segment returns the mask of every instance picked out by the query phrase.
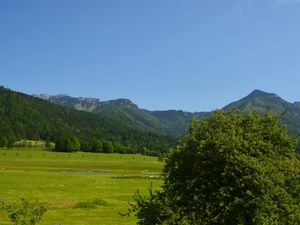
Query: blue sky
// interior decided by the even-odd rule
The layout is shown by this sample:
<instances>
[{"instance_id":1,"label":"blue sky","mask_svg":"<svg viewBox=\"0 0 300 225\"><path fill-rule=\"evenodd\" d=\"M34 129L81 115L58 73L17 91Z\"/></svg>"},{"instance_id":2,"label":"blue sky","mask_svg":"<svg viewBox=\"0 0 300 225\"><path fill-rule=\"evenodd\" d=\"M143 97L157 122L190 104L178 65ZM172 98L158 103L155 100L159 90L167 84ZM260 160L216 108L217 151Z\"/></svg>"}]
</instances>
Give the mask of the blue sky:
<instances>
[{"instance_id":1,"label":"blue sky","mask_svg":"<svg viewBox=\"0 0 300 225\"><path fill-rule=\"evenodd\" d=\"M87 0L18 0L0 0L0 84L9 88L27 93L47 93L51 94L66 93L73 96L97 97L103 100L121 98L129 98L141 107L149 109L180 109L188 111L204 111L219 108L248 94L255 88L276 93L285 99L292 102L300 99L300 0Z\"/></svg>"}]
</instances>

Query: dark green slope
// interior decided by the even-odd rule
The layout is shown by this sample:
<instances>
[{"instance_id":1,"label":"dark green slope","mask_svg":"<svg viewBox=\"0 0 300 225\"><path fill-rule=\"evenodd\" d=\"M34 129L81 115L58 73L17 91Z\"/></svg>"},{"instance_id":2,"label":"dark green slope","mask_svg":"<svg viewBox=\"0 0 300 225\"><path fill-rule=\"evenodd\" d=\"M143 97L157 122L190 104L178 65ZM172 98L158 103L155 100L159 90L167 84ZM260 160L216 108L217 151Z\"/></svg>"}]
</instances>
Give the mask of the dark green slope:
<instances>
[{"instance_id":1,"label":"dark green slope","mask_svg":"<svg viewBox=\"0 0 300 225\"><path fill-rule=\"evenodd\" d=\"M95 98L77 98L65 95L56 95L54 96L50 96L46 98L50 102L61 105L66 107L75 109L85 111L93 112L99 114L104 117L123 122L132 126L140 129L158 133L162 133L162 125L158 119L153 116L146 111L138 108L134 103L127 99L121 99L106 101L101 101ZM38 98L42 96L37 95Z\"/></svg>"},{"instance_id":2,"label":"dark green slope","mask_svg":"<svg viewBox=\"0 0 300 225\"><path fill-rule=\"evenodd\" d=\"M57 95L55 96L50 96L47 100L54 103L62 105L66 107L87 111L93 112L105 117L108 118L124 122L132 126L137 128L154 132L178 137L184 135L188 129L188 125L192 117L202 118L208 113L194 113L186 112L179 110L155 111L151 111L139 108L136 104L127 99L120 99L107 101L103 101L103 102L98 99L90 98L76 98L64 95Z\"/></svg>"},{"instance_id":3,"label":"dark green slope","mask_svg":"<svg viewBox=\"0 0 300 225\"><path fill-rule=\"evenodd\" d=\"M127 99L118 99L116 100L112 100L104 102L96 109L93 112L100 114L100 115L115 119L119 119L125 121L131 125L154 131L160 133L162 133L163 126L158 119L150 114L145 110L138 108L138 106Z\"/></svg>"},{"instance_id":4,"label":"dark green slope","mask_svg":"<svg viewBox=\"0 0 300 225\"><path fill-rule=\"evenodd\" d=\"M284 100L277 95L273 93L269 93L258 90L255 90L247 96L243 98L224 107L225 110L234 109L232 108L238 109L243 111L250 110L256 111L262 113L269 111L276 113L282 114L282 119L284 123L288 124L289 134L296 135L300 133L300 104L296 102L297 103L291 103Z\"/></svg>"},{"instance_id":5,"label":"dark green slope","mask_svg":"<svg viewBox=\"0 0 300 225\"><path fill-rule=\"evenodd\" d=\"M176 127L176 130L171 130L167 120L162 119L162 120L150 111L145 110L140 108L134 103L127 99L121 99L106 101L100 101L99 99L89 98L78 98L72 97L65 95L57 95L55 96L51 96L47 98L48 101L70 108L86 111L94 112L104 117L124 122L132 126L140 129L147 130L152 132L170 135L174 135L178 134L183 135L185 130L179 129L181 127Z\"/></svg>"},{"instance_id":6,"label":"dark green slope","mask_svg":"<svg viewBox=\"0 0 300 225\"><path fill-rule=\"evenodd\" d=\"M206 113L194 113L186 112L179 110L156 111L152 111L141 109L136 105L129 100L125 99L119 99L117 100L107 101L95 110L92 111L106 117L116 119L120 119L121 121L125 121L131 125L147 129L163 134L171 135L178 137L182 136L186 133L187 129L192 117L202 118L208 114Z\"/></svg>"},{"instance_id":7,"label":"dark green slope","mask_svg":"<svg viewBox=\"0 0 300 225\"><path fill-rule=\"evenodd\" d=\"M154 112L149 111L149 113L156 117L164 126L163 132L177 136L181 136L185 134L187 131L190 122L193 117L195 117L201 119L210 114L211 113L205 112L196 112L198 113L185 112L181 110L168 110L166 111L152 111Z\"/></svg>"},{"instance_id":8,"label":"dark green slope","mask_svg":"<svg viewBox=\"0 0 300 225\"><path fill-rule=\"evenodd\" d=\"M44 100L1 87L0 90L0 144L8 141L12 139L16 140L21 138L36 139L49 139L54 140L62 133L69 133L81 138L95 138L101 140L107 140L115 142L134 148L140 148L145 147L154 150L159 150L166 149L174 143L176 139L134 127L124 121L116 121L100 115L68 108L54 104Z\"/></svg>"},{"instance_id":9,"label":"dark green slope","mask_svg":"<svg viewBox=\"0 0 300 225\"><path fill-rule=\"evenodd\" d=\"M237 108L235 109L246 110L254 110L260 112L264 112L267 110L271 110L277 112L281 112L294 105L290 103L289 103L281 98L277 95L273 93L269 93L258 90L255 90L252 92L247 96L243 98L224 107L224 109Z\"/></svg>"}]
</instances>

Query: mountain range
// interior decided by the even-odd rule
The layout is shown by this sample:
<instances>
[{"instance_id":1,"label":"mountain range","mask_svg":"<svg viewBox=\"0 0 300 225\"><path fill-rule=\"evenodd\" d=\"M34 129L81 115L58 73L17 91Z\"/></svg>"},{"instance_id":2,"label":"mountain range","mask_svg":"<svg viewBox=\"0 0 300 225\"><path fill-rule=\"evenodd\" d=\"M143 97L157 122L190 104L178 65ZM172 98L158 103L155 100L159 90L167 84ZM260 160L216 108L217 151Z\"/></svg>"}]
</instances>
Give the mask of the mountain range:
<instances>
[{"instance_id":1,"label":"mountain range","mask_svg":"<svg viewBox=\"0 0 300 225\"><path fill-rule=\"evenodd\" d=\"M192 117L202 118L210 114L205 112L193 113L180 110L152 111L140 108L129 99L120 99L105 101L100 101L99 99L95 98L72 97L64 94L50 96L46 94L35 95L34 96L62 106L83 111L91 112L113 120L122 121L135 127L148 130L157 133L179 137L186 133L189 123Z\"/></svg>"},{"instance_id":2,"label":"mountain range","mask_svg":"<svg viewBox=\"0 0 300 225\"><path fill-rule=\"evenodd\" d=\"M63 94L51 96L43 94L33 96L18 92L2 87L0 87L0 146L7 146L19 139L31 139L35 140L39 139L55 141L61 134L67 133L77 137L84 143L88 140L96 140L104 143L109 142L113 144L115 149L122 152L134 152L139 149L145 149L155 152L162 152L170 147L175 146L180 137L186 133L189 125L190 120L194 117L201 119L210 115L212 112L187 112L180 110L152 111L140 108L128 99L121 99L106 101L102 101L96 98L74 97ZM284 123L288 123L288 130L291 135L296 135L300 133L300 102L291 103L285 100L273 93L269 93L259 90L255 90L247 96L237 101L230 103L223 108L224 110L237 109L244 111L254 110L262 113L269 111L282 114L281 117Z\"/></svg>"},{"instance_id":3,"label":"mountain range","mask_svg":"<svg viewBox=\"0 0 300 225\"><path fill-rule=\"evenodd\" d=\"M211 112L185 112L181 110L152 111L139 108L138 106L128 99L121 99L106 101L101 101L96 98L86 98L80 97L78 98L60 94L60 95L49 96L45 94L34 96L45 99L50 102L74 109L91 112L114 120L125 121L132 126L163 134L179 137L183 135L187 132L188 126L191 118L195 117L200 119L210 115ZM247 96L237 101L231 103L222 108L225 110L236 109L244 111L247 110L253 110L262 113L269 110L275 113L282 113L282 117L283 121L289 124L289 132L294 135L300 133L300 102L291 103L282 99L282 98L275 94L266 92L259 90L255 90Z\"/></svg>"}]
</instances>

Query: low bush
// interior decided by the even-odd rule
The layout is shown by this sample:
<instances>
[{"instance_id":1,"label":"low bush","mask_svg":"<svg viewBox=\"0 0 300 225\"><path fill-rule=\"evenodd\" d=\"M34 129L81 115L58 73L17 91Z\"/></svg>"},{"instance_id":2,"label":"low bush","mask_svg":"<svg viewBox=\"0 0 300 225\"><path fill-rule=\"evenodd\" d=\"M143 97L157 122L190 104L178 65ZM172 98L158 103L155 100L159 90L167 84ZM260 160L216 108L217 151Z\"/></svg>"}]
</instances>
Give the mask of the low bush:
<instances>
[{"instance_id":1,"label":"low bush","mask_svg":"<svg viewBox=\"0 0 300 225\"><path fill-rule=\"evenodd\" d=\"M107 204L105 200L101 199L95 199L91 201L87 201L79 202L74 206L74 208L87 209L93 209L97 207L98 206L106 206Z\"/></svg>"}]
</instances>

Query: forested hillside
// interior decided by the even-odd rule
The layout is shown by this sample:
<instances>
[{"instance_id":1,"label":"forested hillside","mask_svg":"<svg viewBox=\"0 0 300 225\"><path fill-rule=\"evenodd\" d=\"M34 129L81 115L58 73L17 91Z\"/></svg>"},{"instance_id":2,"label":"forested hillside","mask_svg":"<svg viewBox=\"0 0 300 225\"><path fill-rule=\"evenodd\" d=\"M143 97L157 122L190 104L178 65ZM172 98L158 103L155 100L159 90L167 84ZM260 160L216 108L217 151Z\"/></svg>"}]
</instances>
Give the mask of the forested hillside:
<instances>
[{"instance_id":1,"label":"forested hillside","mask_svg":"<svg viewBox=\"0 0 300 225\"><path fill-rule=\"evenodd\" d=\"M235 102L231 103L223 108L226 110L233 109L237 109L243 111L255 111L260 113L264 113L268 111L281 114L282 121L288 125L288 130L291 135L296 135L300 133L300 111L299 102L291 103L286 101L277 95L273 93L269 93L259 90L255 90L247 96Z\"/></svg>"},{"instance_id":2,"label":"forested hillside","mask_svg":"<svg viewBox=\"0 0 300 225\"><path fill-rule=\"evenodd\" d=\"M23 138L37 140L48 140L57 141L58 137L67 134L79 138L84 149L89 151L99 144L99 140L103 146L109 146L110 150L130 152L139 151L165 151L176 143L177 139L185 134L188 128L188 125L192 117L203 118L209 115L211 112L198 112L194 113L177 110L157 111L151 111L139 108L138 106L127 99L120 99L102 102L98 99L92 98L76 98L65 95L52 96L42 99L17 92L1 87L0 90L0 135L0 146L11 146L15 141ZM285 124L288 124L289 134L296 135L300 133L300 110L299 103L290 103L284 100L275 94L255 90L247 96L224 107L224 110L237 109L243 111L257 111L261 113L268 111L282 114L282 119Z\"/></svg>"},{"instance_id":3,"label":"forested hillside","mask_svg":"<svg viewBox=\"0 0 300 225\"><path fill-rule=\"evenodd\" d=\"M41 99L1 87L0 90L0 146L12 146L15 141L23 138L37 140L49 140L56 141L59 136L67 134L84 141L96 139L104 143L108 142L117 149L124 149L127 151L136 151L141 149L145 149L149 151L165 151L176 143L176 139L171 137L152 132L146 129L142 129L135 127L124 121L111 119L98 114L81 111L60 106Z\"/></svg>"},{"instance_id":4,"label":"forested hillside","mask_svg":"<svg viewBox=\"0 0 300 225\"><path fill-rule=\"evenodd\" d=\"M138 128L150 130L157 133L179 137L183 136L186 132L190 121L193 117L202 118L210 114L209 113L201 112L197 113L185 112L181 110L152 111L140 108L129 99L120 99L105 101L100 101L100 99L94 98L78 97L78 98L60 94L58 95L48 96L47 94L35 95L35 96L63 106L79 110L93 112L110 119L119 120Z\"/></svg>"}]
</instances>

